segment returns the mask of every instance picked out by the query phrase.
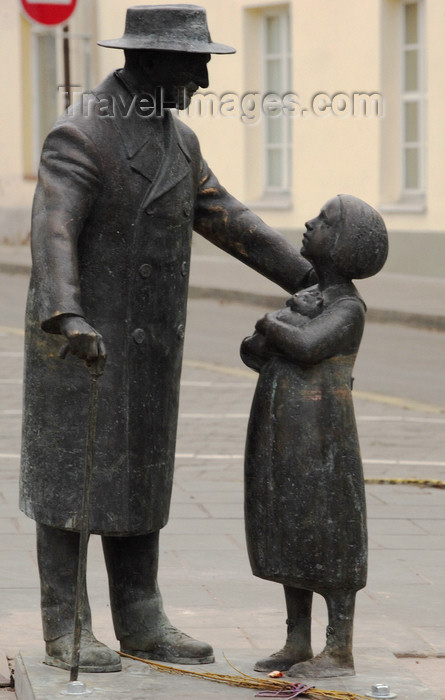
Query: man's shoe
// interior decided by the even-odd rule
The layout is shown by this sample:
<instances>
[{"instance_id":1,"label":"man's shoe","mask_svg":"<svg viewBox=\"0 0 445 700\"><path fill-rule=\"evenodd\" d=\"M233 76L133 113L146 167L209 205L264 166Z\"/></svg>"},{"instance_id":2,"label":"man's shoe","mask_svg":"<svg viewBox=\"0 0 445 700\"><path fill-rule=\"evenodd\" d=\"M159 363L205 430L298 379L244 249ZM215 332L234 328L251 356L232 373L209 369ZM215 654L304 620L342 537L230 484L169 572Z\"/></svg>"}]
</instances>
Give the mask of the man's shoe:
<instances>
[{"instance_id":1,"label":"man's shoe","mask_svg":"<svg viewBox=\"0 0 445 700\"><path fill-rule=\"evenodd\" d=\"M121 671L121 661L119 655L102 643L98 641L90 631L86 630L82 630L81 639L79 672L104 673ZM67 634L46 643L46 649L45 664L68 670L71 668L72 653L73 645L73 634Z\"/></svg>"},{"instance_id":2,"label":"man's shoe","mask_svg":"<svg viewBox=\"0 0 445 700\"><path fill-rule=\"evenodd\" d=\"M135 639L137 635L121 640L121 652L133 656L144 659L179 664L205 664L214 662L213 649L209 644L196 640L172 626L161 626L149 640Z\"/></svg>"}]
</instances>

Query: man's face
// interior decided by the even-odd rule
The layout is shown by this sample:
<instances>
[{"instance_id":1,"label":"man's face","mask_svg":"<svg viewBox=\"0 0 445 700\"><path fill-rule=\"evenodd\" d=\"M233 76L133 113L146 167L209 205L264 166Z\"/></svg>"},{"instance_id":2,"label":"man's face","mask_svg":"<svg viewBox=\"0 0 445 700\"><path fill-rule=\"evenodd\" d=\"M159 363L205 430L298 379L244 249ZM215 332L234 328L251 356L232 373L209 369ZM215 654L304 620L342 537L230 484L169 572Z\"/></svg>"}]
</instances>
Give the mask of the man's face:
<instances>
[{"instance_id":1,"label":"man's face","mask_svg":"<svg viewBox=\"0 0 445 700\"><path fill-rule=\"evenodd\" d=\"M204 54L170 51L148 52L143 61L144 70L153 87L163 87L164 106L186 109L190 103L193 94L200 88L207 88L209 84L207 65L211 58L210 54Z\"/></svg>"}]
</instances>

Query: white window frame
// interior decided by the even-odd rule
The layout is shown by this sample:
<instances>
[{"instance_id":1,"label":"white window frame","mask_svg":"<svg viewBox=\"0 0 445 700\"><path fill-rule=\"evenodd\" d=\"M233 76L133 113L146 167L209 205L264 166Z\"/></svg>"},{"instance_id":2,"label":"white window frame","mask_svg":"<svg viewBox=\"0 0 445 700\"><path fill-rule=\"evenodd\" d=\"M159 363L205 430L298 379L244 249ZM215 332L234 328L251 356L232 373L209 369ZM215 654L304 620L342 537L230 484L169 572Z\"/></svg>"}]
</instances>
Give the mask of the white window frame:
<instances>
[{"instance_id":1,"label":"white window frame","mask_svg":"<svg viewBox=\"0 0 445 700\"><path fill-rule=\"evenodd\" d=\"M41 141L42 121L41 101L43 97L39 89L40 85L39 80L39 57L38 53L39 49L38 42L39 38L43 36L55 36L55 29L40 26L33 23L31 27L31 50L32 72L32 103L33 117L32 121L33 125L32 142L33 148L32 155L34 171L37 171L42 145ZM57 38L56 43L55 58L57 62ZM54 114L54 121L57 115L58 114ZM53 90L56 91L56 85ZM55 98L57 93L54 93Z\"/></svg>"},{"instance_id":2,"label":"white window frame","mask_svg":"<svg viewBox=\"0 0 445 700\"><path fill-rule=\"evenodd\" d=\"M56 83L54 87L54 107L53 114L49 116L48 122L54 122L65 109L63 63L63 38L69 38L71 45L71 64L72 68L71 77L72 93L88 91L92 87L91 83L93 70L91 50L93 37L92 30L82 32L72 31L64 33L63 26L47 27L32 23L31 28L31 64L33 125L32 142L33 171L37 172L42 144L42 100L46 97L39 92L39 81L38 38L44 35L53 36L55 40ZM74 84L73 41L81 41L82 65L82 85Z\"/></svg>"},{"instance_id":3,"label":"white window frame","mask_svg":"<svg viewBox=\"0 0 445 700\"><path fill-rule=\"evenodd\" d=\"M425 193L425 159L426 149L425 126L426 122L425 87L425 48L424 29L425 23L424 19L425 9L423 0L402 0L401 6L400 35L401 79L400 84L401 88L400 101L400 133L401 189L402 199L409 199L422 197ZM405 55L407 51L417 51L418 65L418 81L417 90L405 90L406 74L405 70L406 66ZM418 132L416 141L406 141L405 104L414 103L418 105ZM405 7L413 4L417 6L417 43L405 43ZM407 149L415 149L418 154L418 180L417 187L408 187L407 182L407 168L406 155Z\"/></svg>"},{"instance_id":4,"label":"white window frame","mask_svg":"<svg viewBox=\"0 0 445 700\"><path fill-rule=\"evenodd\" d=\"M261 17L262 27L261 38L262 54L261 58L262 64L262 84L265 92L276 92L273 88L267 87L267 61L279 59L281 63L280 80L282 88L279 92L281 97L287 92L291 90L292 83L291 76L291 62L292 56L290 24L291 20L289 6L276 8L267 8ZM281 122L283 131L282 144L268 143L267 132L267 116L264 114L263 139L264 166L263 173L263 186L264 196L273 195L289 195L291 191L292 169L292 133L290 115L282 114L271 118ZM271 18L278 18L280 23L280 44L283 50L278 53L267 53L267 20ZM280 185L269 185L270 172L268 166L270 151L281 151L282 159Z\"/></svg>"}]
</instances>

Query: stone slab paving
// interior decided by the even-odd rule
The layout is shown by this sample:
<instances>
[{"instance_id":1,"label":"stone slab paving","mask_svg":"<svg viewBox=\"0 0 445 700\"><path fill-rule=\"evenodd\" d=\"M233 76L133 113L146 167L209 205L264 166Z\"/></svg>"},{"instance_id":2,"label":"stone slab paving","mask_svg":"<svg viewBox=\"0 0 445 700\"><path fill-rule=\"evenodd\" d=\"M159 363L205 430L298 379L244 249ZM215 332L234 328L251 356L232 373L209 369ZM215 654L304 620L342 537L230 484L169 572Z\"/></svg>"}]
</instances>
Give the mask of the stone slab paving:
<instances>
[{"instance_id":1,"label":"stone slab paving","mask_svg":"<svg viewBox=\"0 0 445 700\"><path fill-rule=\"evenodd\" d=\"M243 448L248 414L255 378L186 362L184 366L177 464L171 518L161 537L160 583L167 611L173 622L191 634L213 643L220 657L223 650L237 666L250 671L252 661L281 646L284 635L284 600L279 586L252 577L245 548L243 524ZM348 680L351 689L365 691L372 682L389 682L400 698L444 699L443 682L445 667L445 618L443 596L445 581L445 491L404 486L371 485L367 487L370 545L370 572L367 588L358 594L355 636L358 677ZM11 657L24 650L25 674L36 675L36 698L47 698L37 687L51 670L43 666L38 582L33 525L17 508L22 357L20 332L0 331L0 356L4 370L0 384L0 410L2 414L0 443L0 647ZM419 462L423 462L422 475L444 479L443 417L357 399L356 410L367 477L419 475ZM134 683L132 700L149 696L148 690L157 682L155 697L232 697L226 687L185 687L185 682L143 671L129 662L127 673L97 680L97 687L106 682L111 684L101 696L112 700L118 677L125 688ZM96 634L105 642L116 648L109 608L105 573L99 537L91 538L88 577ZM317 652L323 645L326 614L323 599L316 597L314 608L314 646ZM342 689L344 681L328 681L321 686ZM230 690L251 698L252 691ZM411 461L402 458L409 452Z\"/></svg>"}]
</instances>

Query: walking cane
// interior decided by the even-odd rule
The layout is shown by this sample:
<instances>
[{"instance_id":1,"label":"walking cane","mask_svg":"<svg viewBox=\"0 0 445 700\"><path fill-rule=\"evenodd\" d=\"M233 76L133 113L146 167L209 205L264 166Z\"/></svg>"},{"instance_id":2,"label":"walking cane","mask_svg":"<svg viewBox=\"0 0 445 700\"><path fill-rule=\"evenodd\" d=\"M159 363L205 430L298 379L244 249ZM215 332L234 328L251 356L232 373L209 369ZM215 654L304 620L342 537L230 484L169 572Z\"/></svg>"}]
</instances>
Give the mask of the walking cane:
<instances>
[{"instance_id":1,"label":"walking cane","mask_svg":"<svg viewBox=\"0 0 445 700\"><path fill-rule=\"evenodd\" d=\"M79 530L80 534L78 560L74 621L73 645L70 674L70 680L62 694L69 695L85 695L93 693L88 690L85 683L78 681L78 677L80 661L80 653L81 637L86 581L87 555L89 535L89 511L92 475L94 463L94 451L97 419L98 389L99 379L103 373L104 367L104 359L100 357L87 366L90 373L90 385L87 434L85 454L85 462L83 492ZM60 357L65 358L70 349L67 343L60 351Z\"/></svg>"}]
</instances>

